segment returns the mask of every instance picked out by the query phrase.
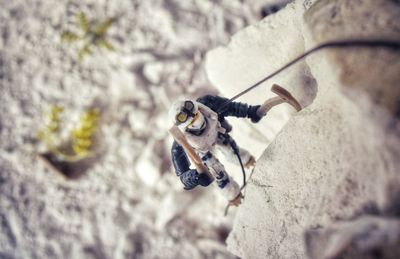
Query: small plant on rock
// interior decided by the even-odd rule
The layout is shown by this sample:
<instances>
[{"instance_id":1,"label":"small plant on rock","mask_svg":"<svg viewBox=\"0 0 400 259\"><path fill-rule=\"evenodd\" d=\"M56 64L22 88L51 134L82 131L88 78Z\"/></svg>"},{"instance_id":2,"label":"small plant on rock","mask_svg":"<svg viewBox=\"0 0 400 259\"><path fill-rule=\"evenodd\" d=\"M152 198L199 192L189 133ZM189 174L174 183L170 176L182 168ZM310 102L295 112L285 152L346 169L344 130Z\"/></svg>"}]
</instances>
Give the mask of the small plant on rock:
<instances>
[{"instance_id":1,"label":"small plant on rock","mask_svg":"<svg viewBox=\"0 0 400 259\"><path fill-rule=\"evenodd\" d=\"M107 18L106 20L96 23L88 21L86 14L84 12L80 12L76 17L77 21L77 25L82 33L78 34L70 31L66 31L62 32L61 37L63 40L69 43L77 42L81 42L82 46L78 52L78 60L80 61L88 55L92 54L92 48L97 47L103 48L110 51L114 51L115 49L112 44L108 42L106 38L106 34L108 30L115 20L111 18Z\"/></svg>"},{"instance_id":2,"label":"small plant on rock","mask_svg":"<svg viewBox=\"0 0 400 259\"><path fill-rule=\"evenodd\" d=\"M59 106L53 106L47 117L47 122L45 128L39 131L37 137L46 147L46 151L39 155L51 168L67 176L72 175L77 170L82 170L82 165L86 159L92 157L94 145L94 138L97 130L100 113L97 109L88 109L82 113L79 122L69 133L67 139L63 139L61 135L62 128L61 115L64 109ZM75 165L80 165L76 170Z\"/></svg>"},{"instance_id":3,"label":"small plant on rock","mask_svg":"<svg viewBox=\"0 0 400 259\"><path fill-rule=\"evenodd\" d=\"M80 124L78 127L72 130L71 135L72 149L75 154L80 157L84 157L90 154L90 150L93 145L93 136L97 128L97 124L99 116L99 112L96 110L89 110L81 115Z\"/></svg>"}]
</instances>

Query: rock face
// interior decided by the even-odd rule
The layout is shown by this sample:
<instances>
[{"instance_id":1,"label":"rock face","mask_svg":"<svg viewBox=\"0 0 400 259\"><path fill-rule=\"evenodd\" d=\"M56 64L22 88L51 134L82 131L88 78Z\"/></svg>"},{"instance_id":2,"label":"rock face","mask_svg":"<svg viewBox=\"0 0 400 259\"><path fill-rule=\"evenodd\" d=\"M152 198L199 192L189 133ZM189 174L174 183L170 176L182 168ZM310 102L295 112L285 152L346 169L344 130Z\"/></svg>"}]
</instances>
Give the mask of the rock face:
<instances>
[{"instance_id":1,"label":"rock face","mask_svg":"<svg viewBox=\"0 0 400 259\"><path fill-rule=\"evenodd\" d=\"M325 50L308 58L295 74L292 69L287 71L284 76L292 76L295 89L299 84L298 75L311 73L312 79L304 82L316 82L318 92L313 102L299 113L294 114L259 159L254 173L247 186L244 202L238 211L233 230L228 239L228 248L235 254L244 258L305 258L304 231L311 228L325 228L337 221L351 218L365 203L374 202L380 204L387 203L388 183L399 183L400 163L398 159L400 152L399 104L400 96L400 50L377 48L349 48L340 50ZM264 75L288 61L290 57L327 40L355 38L389 38L400 40L400 5L398 1L379 1L321 0L316 3L309 1L299 1L288 6L283 10L238 34L228 47L210 54L209 60L214 60L208 68L226 67L228 61L246 59L239 54L251 52L257 66L242 76L249 81L257 81ZM296 96L313 97L306 84ZM229 68L225 78L240 77L233 68ZM218 81L214 68L209 73L211 80ZM351 258L362 258L363 254L356 251ZM273 35L276 44L271 43L266 35ZM286 56L277 56L276 52L284 52ZM297 42L287 47L284 42ZM258 63L261 56L266 59ZM218 54L218 60L211 58ZM254 43L259 49L253 48Z\"/></svg>"},{"instance_id":2,"label":"rock face","mask_svg":"<svg viewBox=\"0 0 400 259\"><path fill-rule=\"evenodd\" d=\"M305 22L311 33L310 37L315 43L338 39L350 39L354 38L369 39L400 39L400 9L398 1L369 1L357 0L355 1L320 1L311 8L304 16ZM367 93L376 103L387 108L390 112L395 112L399 110L398 96L400 96L400 89L398 85L399 73L398 73L400 53L381 49L354 49L351 51L345 50L337 51L333 51L330 60L329 69L337 70L339 83L346 88L355 88ZM319 73L315 73L316 78Z\"/></svg>"}]
</instances>

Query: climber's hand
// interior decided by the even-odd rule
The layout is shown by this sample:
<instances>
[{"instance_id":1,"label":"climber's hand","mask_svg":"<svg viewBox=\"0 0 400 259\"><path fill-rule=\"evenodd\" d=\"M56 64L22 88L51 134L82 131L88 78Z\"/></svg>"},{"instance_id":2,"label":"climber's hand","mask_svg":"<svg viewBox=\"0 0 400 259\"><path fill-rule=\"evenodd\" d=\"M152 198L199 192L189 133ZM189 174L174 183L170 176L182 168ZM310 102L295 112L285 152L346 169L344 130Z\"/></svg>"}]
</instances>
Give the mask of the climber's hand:
<instances>
[{"instance_id":1,"label":"climber's hand","mask_svg":"<svg viewBox=\"0 0 400 259\"><path fill-rule=\"evenodd\" d=\"M196 187L199 183L199 173L194 169L189 169L181 175L180 174L180 178L184 186L185 191L186 190L190 190Z\"/></svg>"},{"instance_id":2,"label":"climber's hand","mask_svg":"<svg viewBox=\"0 0 400 259\"><path fill-rule=\"evenodd\" d=\"M266 115L260 116L258 115L257 111L260 107L260 105L255 105L257 106L250 106L247 112L247 117L250 118L253 123L255 123L259 122L262 118L262 117Z\"/></svg>"},{"instance_id":3,"label":"climber's hand","mask_svg":"<svg viewBox=\"0 0 400 259\"><path fill-rule=\"evenodd\" d=\"M256 160L254 156L251 156L244 166L245 168L249 168L255 166L256 162Z\"/></svg>"},{"instance_id":4,"label":"climber's hand","mask_svg":"<svg viewBox=\"0 0 400 259\"><path fill-rule=\"evenodd\" d=\"M183 173L180 177L181 180L184 185L184 189L186 190L190 190L194 188L198 185L205 186L207 186L212 183L213 179L209 177L209 175L205 173L198 173L197 170L193 169L189 169L189 170Z\"/></svg>"},{"instance_id":5,"label":"climber's hand","mask_svg":"<svg viewBox=\"0 0 400 259\"><path fill-rule=\"evenodd\" d=\"M229 201L229 205L232 206L237 206L241 204L241 200L242 200L244 196L243 197L242 193L239 193L233 200Z\"/></svg>"},{"instance_id":6,"label":"climber's hand","mask_svg":"<svg viewBox=\"0 0 400 259\"><path fill-rule=\"evenodd\" d=\"M205 173L202 173L198 175L198 184L202 186L207 186L211 184L213 180L214 179L210 177L209 174Z\"/></svg>"}]
</instances>

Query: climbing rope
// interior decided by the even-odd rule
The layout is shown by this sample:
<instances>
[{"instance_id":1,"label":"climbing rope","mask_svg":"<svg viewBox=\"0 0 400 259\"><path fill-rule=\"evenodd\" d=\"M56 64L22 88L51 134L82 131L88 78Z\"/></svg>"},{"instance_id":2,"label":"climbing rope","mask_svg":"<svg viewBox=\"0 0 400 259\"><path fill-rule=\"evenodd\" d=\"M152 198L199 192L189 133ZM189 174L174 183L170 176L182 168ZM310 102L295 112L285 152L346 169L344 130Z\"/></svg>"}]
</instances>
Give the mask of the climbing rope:
<instances>
[{"instance_id":1,"label":"climbing rope","mask_svg":"<svg viewBox=\"0 0 400 259\"><path fill-rule=\"evenodd\" d=\"M400 41L391 39L351 39L349 40L344 40L332 41L320 44L297 57L275 71L267 76L236 95L222 104L219 108L217 112L219 114L223 113L228 104L232 102L238 98L249 92L264 82L279 74L283 71L305 58L311 54L323 49L332 48L338 48L361 47L381 47L395 49L400 49Z\"/></svg>"},{"instance_id":2,"label":"climbing rope","mask_svg":"<svg viewBox=\"0 0 400 259\"><path fill-rule=\"evenodd\" d=\"M243 183L237 195L232 201L235 200L240 197L241 199L242 195L242 190L245 188L246 184L246 175L242 160L240 156L240 153L238 147L236 143L233 139L229 138L229 143L238 159L239 163L241 167L243 179ZM230 206L232 206L230 202L227 205L224 211L224 216L226 216L228 212Z\"/></svg>"}]
</instances>

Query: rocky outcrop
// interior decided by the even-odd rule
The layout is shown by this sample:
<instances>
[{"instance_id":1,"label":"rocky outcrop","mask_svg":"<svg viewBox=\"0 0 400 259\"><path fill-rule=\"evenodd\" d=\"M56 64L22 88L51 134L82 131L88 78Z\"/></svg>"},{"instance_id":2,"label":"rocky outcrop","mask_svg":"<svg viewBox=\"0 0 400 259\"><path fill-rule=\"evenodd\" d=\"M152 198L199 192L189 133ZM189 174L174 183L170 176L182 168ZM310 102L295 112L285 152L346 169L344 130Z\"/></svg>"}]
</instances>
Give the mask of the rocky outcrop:
<instances>
[{"instance_id":1,"label":"rocky outcrop","mask_svg":"<svg viewBox=\"0 0 400 259\"><path fill-rule=\"evenodd\" d=\"M233 230L228 239L228 246L231 251L244 258L303 258L307 256L304 239L305 230L329 228L340 221L348 221L359 211L368 203L384 204L390 202L385 198L392 195L388 183L398 187L400 167L398 159L400 152L399 104L400 96L400 54L398 50L379 48L349 48L338 50L325 50L308 58L295 74L291 68L282 77L292 76L293 88L298 90L297 96L306 96L312 101L313 94L308 91L307 82L315 82L319 90L312 103L300 112L292 116L258 160L255 172L247 186L244 202L238 211ZM250 81L257 81L269 72L286 62L290 57L327 40L358 38L388 38L400 40L400 4L396 1L379 1L321 0L314 4L310 1L297 1L275 15L264 19L259 25L248 28L242 32L225 48L210 54L213 65L208 66L211 80L217 81L222 78L215 76L215 67L228 68L224 78L239 78L244 85ZM365 251L357 251L356 247L346 258L363 258ZM312 75L299 90L299 75ZM233 60L240 60L241 64L234 68L226 64ZM240 67L248 57L251 52L246 71ZM373 250L389 249L379 246ZM309 246L308 255L314 254ZM387 251L381 255L394 255ZM235 69L244 71L242 76ZM232 92L237 90L232 83ZM219 56L213 60L212 55Z\"/></svg>"}]
</instances>

